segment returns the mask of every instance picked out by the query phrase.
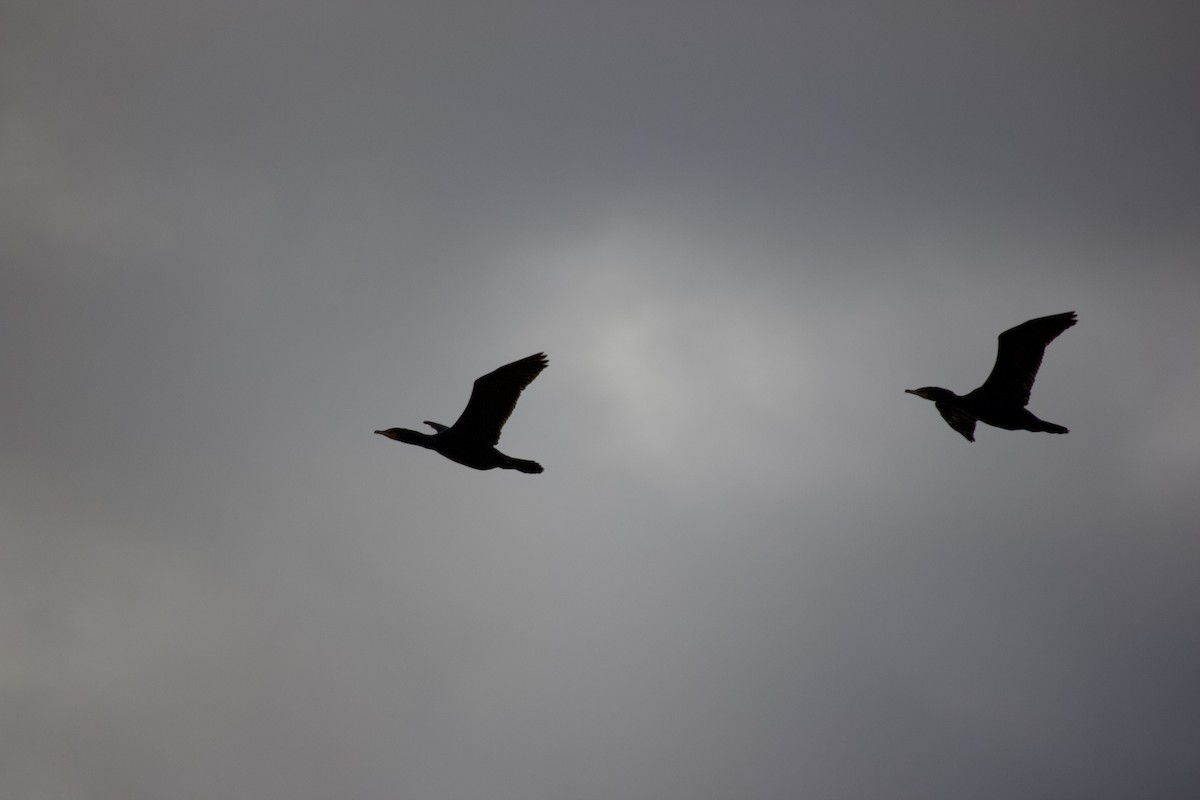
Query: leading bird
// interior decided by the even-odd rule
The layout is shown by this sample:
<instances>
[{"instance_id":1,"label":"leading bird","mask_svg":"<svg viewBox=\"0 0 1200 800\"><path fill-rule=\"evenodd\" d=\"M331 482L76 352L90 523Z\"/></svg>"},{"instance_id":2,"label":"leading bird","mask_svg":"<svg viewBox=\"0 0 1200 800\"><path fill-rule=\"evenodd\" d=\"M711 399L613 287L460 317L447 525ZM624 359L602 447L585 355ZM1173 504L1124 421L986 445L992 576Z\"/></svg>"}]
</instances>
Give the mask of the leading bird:
<instances>
[{"instance_id":1,"label":"leading bird","mask_svg":"<svg viewBox=\"0 0 1200 800\"><path fill-rule=\"evenodd\" d=\"M549 363L545 353L538 353L501 367L475 381L468 404L456 422L450 427L434 422L424 421L436 431L432 434L401 428L374 431L390 439L428 448L455 462L480 470L489 470L494 468L513 469L526 473L542 473L544 468L536 462L507 456L496 449L502 427L513 411L522 390L531 383Z\"/></svg>"},{"instance_id":2,"label":"leading bird","mask_svg":"<svg viewBox=\"0 0 1200 800\"><path fill-rule=\"evenodd\" d=\"M972 443L977 421L1008 430L1023 430L1061 434L1069 433L1067 428L1039 419L1026 408L1030 398L1030 393L1047 345L1078 321L1074 311L1029 320L1000 334L997 357L991 373L982 385L962 397L941 387L927 387L904 391L935 402L936 407L948 424Z\"/></svg>"}]
</instances>

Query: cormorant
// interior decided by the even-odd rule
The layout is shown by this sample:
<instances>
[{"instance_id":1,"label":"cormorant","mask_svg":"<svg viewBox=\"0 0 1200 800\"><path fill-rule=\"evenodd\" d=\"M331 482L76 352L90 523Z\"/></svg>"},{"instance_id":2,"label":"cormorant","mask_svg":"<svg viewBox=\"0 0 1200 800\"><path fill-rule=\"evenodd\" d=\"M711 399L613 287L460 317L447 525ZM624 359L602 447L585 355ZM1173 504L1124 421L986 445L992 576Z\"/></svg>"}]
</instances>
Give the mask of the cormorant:
<instances>
[{"instance_id":1,"label":"cormorant","mask_svg":"<svg viewBox=\"0 0 1200 800\"><path fill-rule=\"evenodd\" d=\"M1077 321L1075 312L1066 312L1027 321L1000 334L997 357L991 373L982 385L964 396L959 396L941 387L928 387L904 391L935 402L936 407L948 424L972 443L976 421L1009 430L1024 430L1062 434L1068 433L1068 428L1041 420L1026 409L1032 387L1047 345Z\"/></svg>"},{"instance_id":2,"label":"cormorant","mask_svg":"<svg viewBox=\"0 0 1200 800\"><path fill-rule=\"evenodd\" d=\"M513 458L498 451L495 446L499 441L501 429L513 411L522 390L531 383L548 364L546 354L538 353L501 367L475 380L468 404L452 427L429 421L423 422L436 430L434 435L401 428L374 431L391 439L428 448L455 462L480 470L489 470L494 468L515 469L525 473L542 473L544 468L534 461Z\"/></svg>"}]
</instances>

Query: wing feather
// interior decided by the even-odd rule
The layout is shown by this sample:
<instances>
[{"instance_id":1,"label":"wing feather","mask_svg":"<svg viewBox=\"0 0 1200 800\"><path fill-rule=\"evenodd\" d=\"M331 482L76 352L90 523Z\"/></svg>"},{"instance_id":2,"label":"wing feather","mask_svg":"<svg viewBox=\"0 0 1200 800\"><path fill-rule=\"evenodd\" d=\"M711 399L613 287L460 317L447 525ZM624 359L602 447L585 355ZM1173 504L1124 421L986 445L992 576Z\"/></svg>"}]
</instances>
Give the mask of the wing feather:
<instances>
[{"instance_id":1,"label":"wing feather","mask_svg":"<svg viewBox=\"0 0 1200 800\"><path fill-rule=\"evenodd\" d=\"M549 363L545 353L538 353L503 366L477 379L466 407L451 429L475 437L492 445L498 443L502 427L511 415L523 389L531 383Z\"/></svg>"},{"instance_id":2,"label":"wing feather","mask_svg":"<svg viewBox=\"0 0 1200 800\"><path fill-rule=\"evenodd\" d=\"M1012 328L999 335L996 361L986 381L975 391L992 396L999 400L1018 402L1022 408L1028 404L1032 387L1041 364L1046 347L1066 329L1077 323L1075 311L1054 315L1033 319Z\"/></svg>"},{"instance_id":3,"label":"wing feather","mask_svg":"<svg viewBox=\"0 0 1200 800\"><path fill-rule=\"evenodd\" d=\"M969 441L974 442L974 432L977 420L947 403L938 402L934 404L947 423Z\"/></svg>"}]
</instances>

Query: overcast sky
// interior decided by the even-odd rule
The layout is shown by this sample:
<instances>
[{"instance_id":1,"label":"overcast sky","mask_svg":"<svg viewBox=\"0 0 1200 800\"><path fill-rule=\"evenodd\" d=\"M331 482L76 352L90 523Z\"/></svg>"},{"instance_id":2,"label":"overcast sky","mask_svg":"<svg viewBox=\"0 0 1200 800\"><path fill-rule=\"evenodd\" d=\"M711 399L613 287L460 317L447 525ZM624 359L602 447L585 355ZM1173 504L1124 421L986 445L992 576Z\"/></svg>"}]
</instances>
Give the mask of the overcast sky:
<instances>
[{"instance_id":1,"label":"overcast sky","mask_svg":"<svg viewBox=\"0 0 1200 800\"><path fill-rule=\"evenodd\" d=\"M1200 10L1173 2L306 2L299 0L3 0L0 20L0 796L30 800L384 800L1038 800L1197 797L1200 786ZM971 445L905 389L934 384L965 393L989 373L999 332L1030 318L1074 309L1081 320L1049 347L1029 408L1069 436L981 429ZM479 374L543 349L551 364L524 394L500 441L505 453L542 462L544 475L474 471L371 431L455 420Z\"/></svg>"}]
</instances>

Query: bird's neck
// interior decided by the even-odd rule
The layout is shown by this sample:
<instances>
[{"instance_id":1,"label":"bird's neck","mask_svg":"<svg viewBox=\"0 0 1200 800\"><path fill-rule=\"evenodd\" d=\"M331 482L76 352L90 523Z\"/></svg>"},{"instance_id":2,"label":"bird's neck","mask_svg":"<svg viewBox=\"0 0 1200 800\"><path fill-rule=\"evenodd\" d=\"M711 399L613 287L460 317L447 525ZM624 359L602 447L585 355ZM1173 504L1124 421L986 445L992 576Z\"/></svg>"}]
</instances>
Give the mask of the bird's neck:
<instances>
[{"instance_id":1,"label":"bird's neck","mask_svg":"<svg viewBox=\"0 0 1200 800\"><path fill-rule=\"evenodd\" d=\"M950 390L938 387L934 387L930 392L930 399L936 402L954 402L962 399L961 397Z\"/></svg>"},{"instance_id":2,"label":"bird's neck","mask_svg":"<svg viewBox=\"0 0 1200 800\"><path fill-rule=\"evenodd\" d=\"M436 434L428 434L418 431L407 429L398 429L394 438L398 441L428 448L432 448Z\"/></svg>"}]
</instances>

